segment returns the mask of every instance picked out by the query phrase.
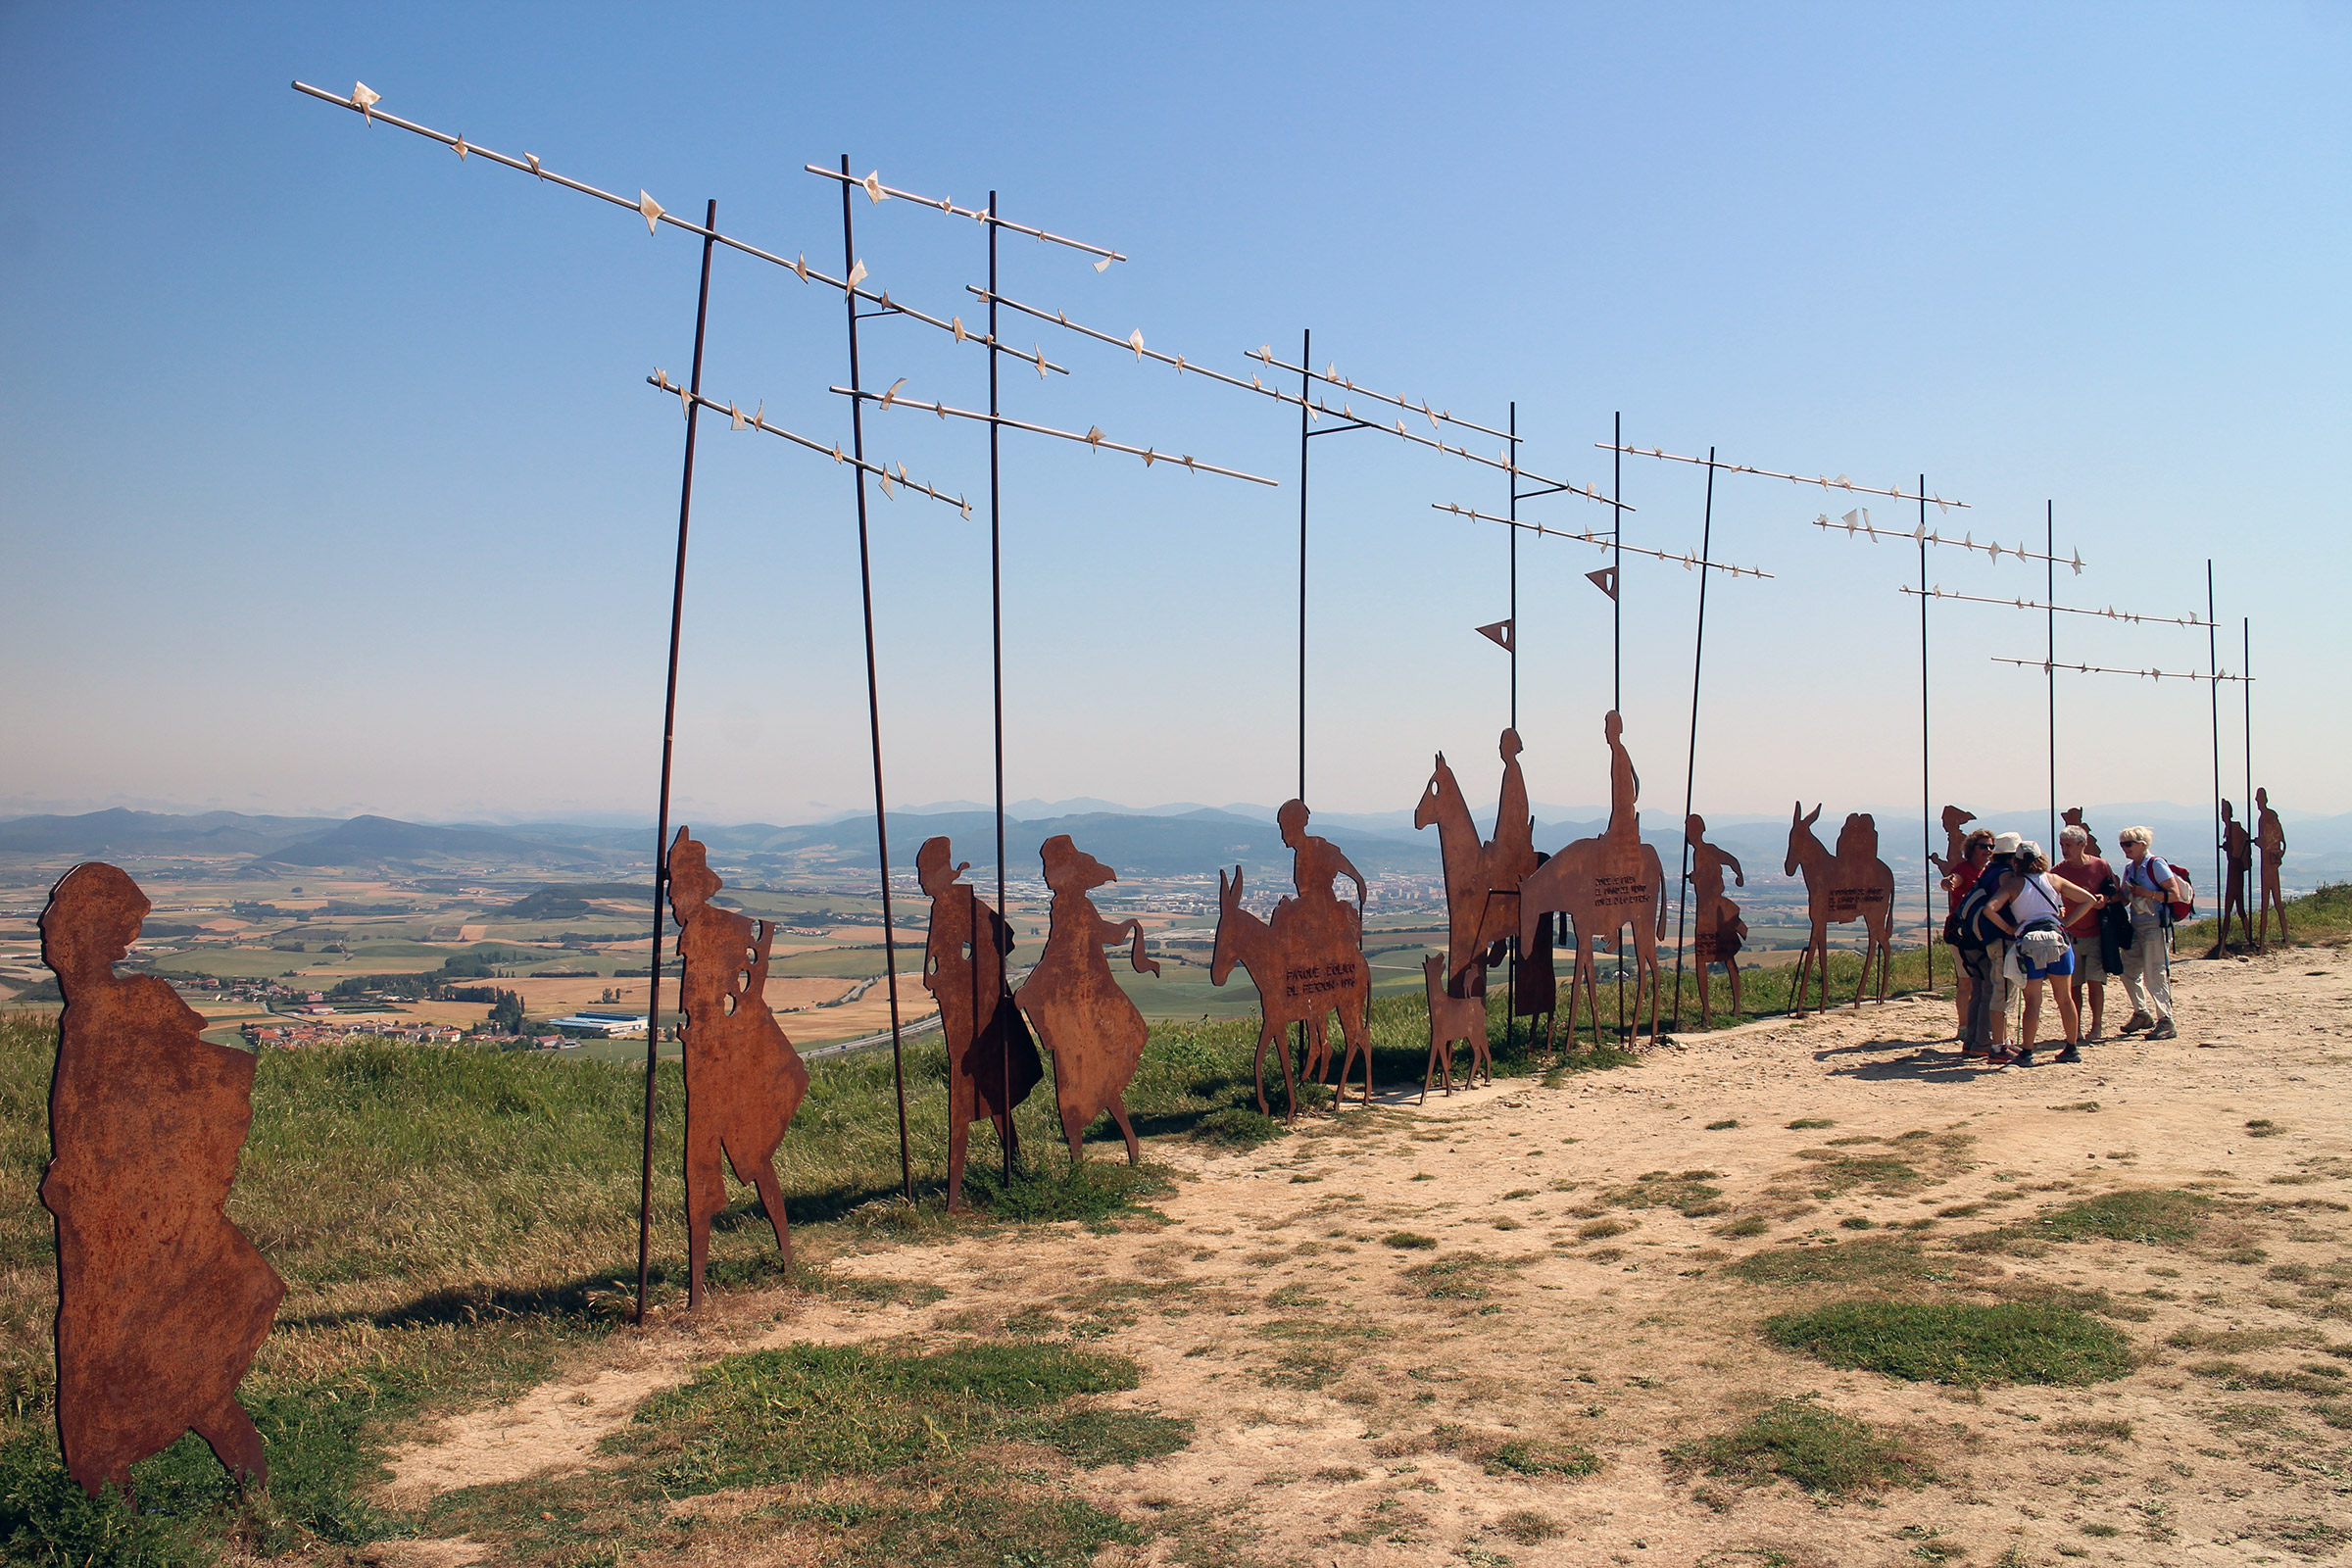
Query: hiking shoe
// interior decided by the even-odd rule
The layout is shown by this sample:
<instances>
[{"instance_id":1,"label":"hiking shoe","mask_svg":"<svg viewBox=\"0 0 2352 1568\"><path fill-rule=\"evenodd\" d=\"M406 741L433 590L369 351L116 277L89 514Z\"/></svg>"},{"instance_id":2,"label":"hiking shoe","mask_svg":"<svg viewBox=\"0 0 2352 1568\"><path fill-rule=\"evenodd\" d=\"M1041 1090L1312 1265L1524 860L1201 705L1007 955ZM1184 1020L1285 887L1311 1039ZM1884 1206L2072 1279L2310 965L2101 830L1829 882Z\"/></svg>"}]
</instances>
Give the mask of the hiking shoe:
<instances>
[{"instance_id":1,"label":"hiking shoe","mask_svg":"<svg viewBox=\"0 0 2352 1568\"><path fill-rule=\"evenodd\" d=\"M2122 1027L2120 1032L2127 1035L2147 1030L2156 1026L2156 1020L2143 1011L2135 1010L2131 1017Z\"/></svg>"},{"instance_id":2,"label":"hiking shoe","mask_svg":"<svg viewBox=\"0 0 2352 1568\"><path fill-rule=\"evenodd\" d=\"M1988 1054L1984 1058L1986 1065L1995 1068L2002 1068L2010 1065L2015 1058L2005 1050L1997 1050Z\"/></svg>"},{"instance_id":3,"label":"hiking shoe","mask_svg":"<svg viewBox=\"0 0 2352 1568\"><path fill-rule=\"evenodd\" d=\"M2178 1031L2173 1020L2167 1017L2148 1033L2147 1038L2151 1041L2172 1040L2178 1038Z\"/></svg>"},{"instance_id":4,"label":"hiking shoe","mask_svg":"<svg viewBox=\"0 0 2352 1568\"><path fill-rule=\"evenodd\" d=\"M2010 1063L2015 1066L2031 1068L2038 1064L2034 1061L2032 1047L2018 1052L2010 1057Z\"/></svg>"},{"instance_id":5,"label":"hiking shoe","mask_svg":"<svg viewBox=\"0 0 2352 1568\"><path fill-rule=\"evenodd\" d=\"M2056 1062L2064 1064L2080 1063L2082 1059L2078 1047L2070 1044L2054 1058Z\"/></svg>"}]
</instances>

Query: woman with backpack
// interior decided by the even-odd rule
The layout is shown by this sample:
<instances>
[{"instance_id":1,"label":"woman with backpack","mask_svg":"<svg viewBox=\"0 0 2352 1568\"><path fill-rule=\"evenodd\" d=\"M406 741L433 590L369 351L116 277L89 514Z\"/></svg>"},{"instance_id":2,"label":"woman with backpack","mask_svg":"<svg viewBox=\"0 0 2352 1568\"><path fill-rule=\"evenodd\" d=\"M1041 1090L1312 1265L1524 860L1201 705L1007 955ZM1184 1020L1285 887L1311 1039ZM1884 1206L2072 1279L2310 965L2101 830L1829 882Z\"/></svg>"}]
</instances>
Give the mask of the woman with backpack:
<instances>
[{"instance_id":1,"label":"woman with backpack","mask_svg":"<svg viewBox=\"0 0 2352 1568\"><path fill-rule=\"evenodd\" d=\"M1967 1022L1962 1041L1962 1057L1978 1056L1989 1059L2001 1054L2005 1047L2007 987L2003 972L2007 952L2007 932L1986 913L1992 902L2000 897L2010 877L2010 859L2022 842L2016 833L2004 833L1994 838L1974 881L1953 916L1955 947L1969 998Z\"/></svg>"},{"instance_id":2,"label":"woman with backpack","mask_svg":"<svg viewBox=\"0 0 2352 1568\"><path fill-rule=\"evenodd\" d=\"M1956 1038L1963 1043L1963 1054L1969 1054L1969 1022L1973 981L1962 951L1965 947L1959 927L1959 912L1970 892L1975 888L1991 855L1995 836L1990 830L1979 829L1967 835L1960 854L1951 863L1940 884L1948 895L1947 916L1941 940L1961 956L1955 987Z\"/></svg>"},{"instance_id":3,"label":"woman with backpack","mask_svg":"<svg viewBox=\"0 0 2352 1568\"><path fill-rule=\"evenodd\" d=\"M2071 988L2076 956L2065 926L2076 913L2098 903L2090 893L2049 873L2049 862L2038 844L2024 840L2012 858L2012 872L1999 895L1986 906L1986 918L2011 936L2004 966L2005 977L2025 989L2022 1043L2014 1053L1994 1053L1991 1064L2032 1066L2044 981L2049 982L2064 1032L2065 1047L2056 1059L2064 1063L2079 1062L2079 1016Z\"/></svg>"},{"instance_id":4,"label":"woman with backpack","mask_svg":"<svg viewBox=\"0 0 2352 1568\"><path fill-rule=\"evenodd\" d=\"M2152 853L2153 832L2145 825L2127 827L2117 836L2128 862L2123 879L2132 913L2132 945L2124 952L2123 978L2134 1010L2121 1031L2129 1035L2145 1029L2150 1040L2177 1039L2169 981L2169 963L2175 907L2190 904L2187 890L2175 868Z\"/></svg>"}]
</instances>

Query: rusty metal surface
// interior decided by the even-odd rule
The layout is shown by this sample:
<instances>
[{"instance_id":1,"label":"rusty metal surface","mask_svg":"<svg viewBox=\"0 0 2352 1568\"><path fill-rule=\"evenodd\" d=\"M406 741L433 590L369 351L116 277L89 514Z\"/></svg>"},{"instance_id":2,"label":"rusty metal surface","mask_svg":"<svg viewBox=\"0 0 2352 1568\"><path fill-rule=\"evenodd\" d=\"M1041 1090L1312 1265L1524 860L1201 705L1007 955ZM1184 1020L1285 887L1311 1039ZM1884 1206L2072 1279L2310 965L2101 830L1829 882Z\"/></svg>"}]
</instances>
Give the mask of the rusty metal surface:
<instances>
[{"instance_id":1,"label":"rusty metal surface","mask_svg":"<svg viewBox=\"0 0 2352 1568\"><path fill-rule=\"evenodd\" d=\"M2253 837L2235 814L2233 803L2226 799L2221 804L2223 822L2223 848L2226 864L2225 899L2219 922L2216 954L2227 948L2231 911L2237 915L2243 942L2248 948L2254 944L2254 929L2248 903L2248 886L2254 858Z\"/></svg>"},{"instance_id":2,"label":"rusty metal surface","mask_svg":"<svg viewBox=\"0 0 2352 1568\"><path fill-rule=\"evenodd\" d=\"M971 1122L985 1118L993 1122L1008 1163L1019 1145L1012 1114L1044 1076L1038 1052L1005 982L1005 958L1014 949L1010 926L959 877L969 862L954 862L950 839L940 835L924 842L917 854L918 879L931 902L923 984L938 1004L949 1061L950 1110L949 1209L958 1210Z\"/></svg>"},{"instance_id":3,"label":"rusty metal surface","mask_svg":"<svg viewBox=\"0 0 2352 1568\"><path fill-rule=\"evenodd\" d=\"M1827 926L1863 920L1868 937L1863 969L1853 1005L1857 1007L1870 989L1870 960L1875 956L1880 961L1876 1000L1884 1002L1891 951L1892 872L1878 856L1875 822L1866 812L1849 814L1840 830L1838 854L1832 855L1812 832L1822 808L1805 814L1799 802L1794 804L1784 874L1804 876L1812 930L1791 989L1793 1013L1802 1016L1808 973L1816 973L1821 994L1816 1012L1827 1006Z\"/></svg>"},{"instance_id":4,"label":"rusty metal surface","mask_svg":"<svg viewBox=\"0 0 2352 1568\"><path fill-rule=\"evenodd\" d=\"M756 1186L784 1259L792 1257L786 1208L772 1158L809 1085L808 1071L762 998L775 926L710 903L724 884L709 867L704 846L681 825L669 853L669 897L681 961L681 1042L686 1099L684 1167L689 1244L689 1309L701 1305L712 1220L727 1206L722 1156L740 1182Z\"/></svg>"},{"instance_id":5,"label":"rusty metal surface","mask_svg":"<svg viewBox=\"0 0 2352 1568\"><path fill-rule=\"evenodd\" d=\"M73 868L55 885L40 922L44 957L66 997L50 1105L53 1152L39 1194L57 1221L59 1306L55 1325L58 1430L68 1470L91 1496L110 1481L127 1494L130 1467L195 1430L233 1476L268 1480L262 1438L233 1395L286 1294L282 1280L223 1210L250 1124L256 1055L201 1040L202 1019L162 979L115 975L151 906L127 873L96 861Z\"/></svg>"},{"instance_id":6,"label":"rusty metal surface","mask_svg":"<svg viewBox=\"0 0 2352 1568\"><path fill-rule=\"evenodd\" d=\"M1636 959L1635 1015L1639 1018L1646 986L1651 1033L1655 1036L1662 996L1656 944L1663 923L1665 885L1660 856L1640 839L1637 801L1640 781L1623 742L1620 716L1613 710L1604 716L1604 737L1611 750L1611 818L1602 836L1571 842L1521 882L1519 932L1522 951L1533 951L1540 914L1553 910L1563 915L1577 956L1569 980L1567 1022L1569 1042L1575 1043L1580 988L1597 1028L1599 1011L1592 952L1595 939L1620 952L1623 930L1630 925ZM1545 1049L1549 1049L1559 1021L1556 1012Z\"/></svg>"},{"instance_id":7,"label":"rusty metal surface","mask_svg":"<svg viewBox=\"0 0 2352 1568\"><path fill-rule=\"evenodd\" d=\"M1444 956L1432 953L1423 959L1430 1033L1430 1053L1420 1101L1424 1103L1433 1079L1440 1081L1446 1094L1452 1092L1453 1044L1460 1041L1469 1045L1473 1055L1464 1087L1475 1087L1482 1065L1491 1086L1493 1082L1493 1065L1489 1039L1483 967L1475 972L1469 995L1454 996Z\"/></svg>"},{"instance_id":8,"label":"rusty metal surface","mask_svg":"<svg viewBox=\"0 0 2352 1568\"><path fill-rule=\"evenodd\" d=\"M1264 1092L1264 1055L1270 1047L1281 1046L1285 1080L1290 1092L1289 1120L1298 1116L1297 1078L1284 1033L1291 1024L1305 1024L1308 1036L1306 1078L1319 1083L1329 1068L1328 1014L1337 1009L1346 1046L1339 1076L1339 1101L1345 1102L1348 1074L1360 1053L1363 1062L1365 1104L1372 1094L1370 1043L1364 1017L1370 990L1369 969L1361 952L1362 905L1368 891L1360 874L1334 845L1305 831L1309 809L1296 798L1279 808L1278 819L1286 845L1293 849L1295 896L1280 901L1269 923L1241 906L1245 881L1238 865L1230 882L1220 868L1220 908L1211 966L1211 983L1224 985L1237 963L1247 970L1261 999L1261 1028L1254 1065L1260 1112L1271 1113ZM1333 895L1333 881L1344 874L1355 884L1358 901L1351 907Z\"/></svg>"},{"instance_id":9,"label":"rusty metal surface","mask_svg":"<svg viewBox=\"0 0 2352 1568\"><path fill-rule=\"evenodd\" d=\"M1073 1163L1082 1158L1085 1128L1107 1109L1124 1136L1131 1165L1140 1161L1140 1147L1123 1102L1123 1094L1139 1063L1148 1033L1142 1014L1116 982L1103 952L1104 946L1130 940L1129 960L1134 973L1159 974L1159 964L1146 956L1141 921L1105 921L1088 896L1092 889L1116 880L1116 872L1075 847L1069 835L1055 835L1040 847L1044 875L1052 896L1049 935L1043 956L1014 997L1053 1060L1058 1115Z\"/></svg>"},{"instance_id":10,"label":"rusty metal surface","mask_svg":"<svg viewBox=\"0 0 2352 1568\"><path fill-rule=\"evenodd\" d=\"M1941 810L1941 823L1947 838L1943 856L1928 855L1939 876L1950 876L1964 862L1967 824L1978 819L1975 814L1958 806L1948 805ZM2079 808L2069 819L2079 817Z\"/></svg>"},{"instance_id":11,"label":"rusty metal surface","mask_svg":"<svg viewBox=\"0 0 2352 1568\"><path fill-rule=\"evenodd\" d=\"M2091 857L2102 857L2103 853L2096 835L2083 820L2082 808L2066 808L2061 813L2061 825L2080 828L2087 835L2085 854ZM2049 848L2054 862L2059 856L2059 851L2055 845Z\"/></svg>"},{"instance_id":12,"label":"rusty metal surface","mask_svg":"<svg viewBox=\"0 0 2352 1568\"><path fill-rule=\"evenodd\" d=\"M2278 913L2281 943L2287 940L2286 921L2280 885L2280 872L2286 842L2281 821L2270 805L2266 787L2254 791L2258 813L2254 843L2260 854L2260 891L2257 945L2267 947L2270 916L2274 910Z\"/></svg>"},{"instance_id":13,"label":"rusty metal surface","mask_svg":"<svg viewBox=\"0 0 2352 1568\"><path fill-rule=\"evenodd\" d=\"M1526 788L1518 758L1523 748L1515 730L1504 729L1497 747L1502 762L1494 839L1482 842L1461 788L1442 752L1436 756L1433 772L1415 808L1415 829L1438 826L1448 908L1447 986L1451 997L1466 995L1473 966L1490 967L1501 960L1503 945L1519 933L1518 890L1521 882L1537 865Z\"/></svg>"},{"instance_id":14,"label":"rusty metal surface","mask_svg":"<svg viewBox=\"0 0 2352 1568\"><path fill-rule=\"evenodd\" d=\"M1691 851L1691 878L1695 917L1694 934L1696 975L1701 1010L1700 1028L1705 1029L1711 1020L1709 964L1724 963L1731 990L1731 1011L1742 1010L1740 974L1737 959L1748 933L1738 904L1725 894L1724 871L1728 865L1738 886L1744 886L1744 871L1736 856L1705 841L1706 823L1695 812L1687 818L1686 837Z\"/></svg>"}]
</instances>

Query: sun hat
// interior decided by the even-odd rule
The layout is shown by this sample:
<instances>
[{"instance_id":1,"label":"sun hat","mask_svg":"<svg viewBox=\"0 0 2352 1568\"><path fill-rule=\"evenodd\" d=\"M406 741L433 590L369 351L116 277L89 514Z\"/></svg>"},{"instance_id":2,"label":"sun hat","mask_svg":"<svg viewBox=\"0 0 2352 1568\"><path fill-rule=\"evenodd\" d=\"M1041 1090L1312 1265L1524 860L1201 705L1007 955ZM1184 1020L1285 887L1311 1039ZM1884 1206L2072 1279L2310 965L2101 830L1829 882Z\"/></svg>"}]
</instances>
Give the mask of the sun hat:
<instances>
[{"instance_id":1,"label":"sun hat","mask_svg":"<svg viewBox=\"0 0 2352 1568\"><path fill-rule=\"evenodd\" d=\"M1996 856L2012 855L2019 850L2023 841L2021 835L2015 832L2006 832L1996 836L1993 845L1993 851Z\"/></svg>"}]
</instances>

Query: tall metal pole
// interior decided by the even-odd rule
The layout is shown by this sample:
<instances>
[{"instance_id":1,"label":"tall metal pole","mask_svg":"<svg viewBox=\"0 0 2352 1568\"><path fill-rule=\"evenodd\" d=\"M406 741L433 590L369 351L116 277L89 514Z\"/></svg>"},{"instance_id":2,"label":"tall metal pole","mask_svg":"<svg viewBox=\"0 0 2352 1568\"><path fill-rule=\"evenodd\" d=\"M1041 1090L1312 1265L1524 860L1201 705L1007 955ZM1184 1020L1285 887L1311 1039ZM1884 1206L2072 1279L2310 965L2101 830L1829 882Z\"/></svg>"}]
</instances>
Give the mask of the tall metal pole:
<instances>
[{"instance_id":1,"label":"tall metal pole","mask_svg":"<svg viewBox=\"0 0 2352 1568\"><path fill-rule=\"evenodd\" d=\"M1516 611L1516 548L1519 529L1514 526L1505 528L1508 539L1508 579L1509 646L1506 651L1509 663L1509 724L1515 735L1517 728L1517 655L1519 632ZM1506 967L1505 1043L1506 1056L1515 1047L1516 969L1518 942L1514 936L1508 944L1509 962ZM1518 439L1516 435L1516 405L1514 399L1509 403L1507 483L1509 492L1508 516L1516 522ZM1494 831L1499 841L1505 826L1498 818Z\"/></svg>"},{"instance_id":2,"label":"tall metal pole","mask_svg":"<svg viewBox=\"0 0 2352 1568\"><path fill-rule=\"evenodd\" d=\"M885 938L886 987L889 1002L904 1194L910 1201L913 1194L899 996L896 981L895 941L882 747L880 732L866 486L862 443L862 398L851 397L856 493L864 640L882 915ZM850 163L846 154L841 157L846 275L856 268ZM852 393L860 389L858 300L855 291L845 290Z\"/></svg>"},{"instance_id":3,"label":"tall metal pole","mask_svg":"<svg viewBox=\"0 0 2352 1568\"><path fill-rule=\"evenodd\" d=\"M2047 853L2054 861L2058 855L2058 812L2055 780L2054 579L2054 502L2045 499L2045 661L2049 804Z\"/></svg>"},{"instance_id":4,"label":"tall metal pole","mask_svg":"<svg viewBox=\"0 0 2352 1568\"><path fill-rule=\"evenodd\" d=\"M1622 596L1624 591L1622 572L1622 414L1619 410L1614 416L1613 430L1612 525L1612 710L1622 717L1621 658ZM1626 1026L1623 955L1621 950L1616 967L1619 1031L1622 1042L1625 1037Z\"/></svg>"},{"instance_id":5,"label":"tall metal pole","mask_svg":"<svg viewBox=\"0 0 2352 1568\"><path fill-rule=\"evenodd\" d=\"M1930 731L1930 659L1925 510L1927 489L1923 472L1918 483L1919 509L1918 553L1919 557L1920 662L1922 757L1923 849L1923 907L1928 988L1934 990L1934 957L1939 929L1933 915L1937 878L1932 858L1934 815L1932 801Z\"/></svg>"},{"instance_id":6,"label":"tall metal pole","mask_svg":"<svg viewBox=\"0 0 2352 1568\"><path fill-rule=\"evenodd\" d=\"M988 324L990 502L990 535L995 802L998 919L1005 919L1005 833L1004 772L1004 690L1001 584L1001 522L998 302L998 254L997 192L990 191L988 237L989 294ZM1000 1142L1004 1182L1008 1188L1012 1177L1012 1115L1009 1061L1009 1029L1000 1028L1001 1067L1000 1092L1004 1102L1004 1124ZM1001 1019L1004 1011L1001 998L989 998L992 1018ZM985 937L975 925L972 936L975 966L979 960L978 945ZM994 941L993 930L984 939Z\"/></svg>"},{"instance_id":7,"label":"tall metal pole","mask_svg":"<svg viewBox=\"0 0 2352 1568\"><path fill-rule=\"evenodd\" d=\"M668 877L667 841L679 652L701 382L713 240L707 235L703 249L690 390L695 396L687 408L678 531L673 573L654 878L646 1074L643 1113L643 1153L635 1323L644 1324L650 1266L650 1218L653 1184L654 1121L657 1100L659 1022L664 896ZM715 230L715 199L709 201L705 230Z\"/></svg>"},{"instance_id":8,"label":"tall metal pole","mask_svg":"<svg viewBox=\"0 0 2352 1568\"><path fill-rule=\"evenodd\" d=\"M2241 623L2241 694L2243 698L2245 763L2245 797L2246 810L2253 811L2254 790L2251 762L2252 740L2251 719L2250 632L2250 618L2242 618Z\"/></svg>"},{"instance_id":9,"label":"tall metal pole","mask_svg":"<svg viewBox=\"0 0 2352 1568\"><path fill-rule=\"evenodd\" d=\"M2207 564L2208 592L2209 696L2213 756L2213 785L2212 825L2215 855L2214 899L2223 916L2216 948L2217 955L2226 949L2228 939L2227 912L2227 890L2223 871L2224 842L2220 805L2221 773L2218 710L2218 636L2215 620L2213 563L2209 557Z\"/></svg>"},{"instance_id":10,"label":"tall metal pole","mask_svg":"<svg viewBox=\"0 0 2352 1568\"><path fill-rule=\"evenodd\" d=\"M1306 791L1307 597L1308 457L1310 428L1307 404L1311 396L1311 329L1302 329L1301 367L1298 564L1298 799L1303 801Z\"/></svg>"},{"instance_id":11,"label":"tall metal pole","mask_svg":"<svg viewBox=\"0 0 2352 1568\"><path fill-rule=\"evenodd\" d=\"M1677 926L1674 1026L1679 1032L1684 967L1684 949L1691 853L1687 826L1694 804L1695 742L1697 734L1707 579L1712 568L1700 567L1689 749L1687 757L1685 828ZM1711 510L1715 448L1711 444L1707 463L1705 507L1702 515L1701 562L1711 561Z\"/></svg>"}]
</instances>

